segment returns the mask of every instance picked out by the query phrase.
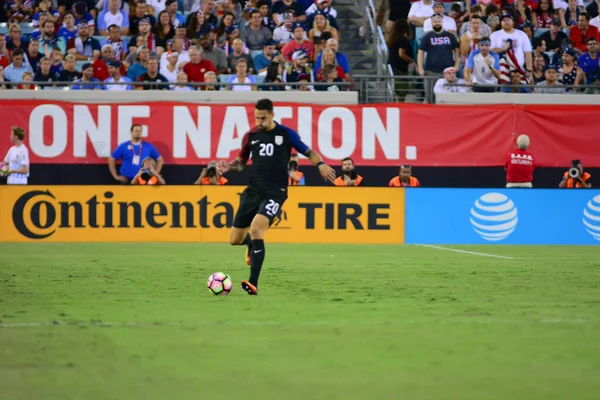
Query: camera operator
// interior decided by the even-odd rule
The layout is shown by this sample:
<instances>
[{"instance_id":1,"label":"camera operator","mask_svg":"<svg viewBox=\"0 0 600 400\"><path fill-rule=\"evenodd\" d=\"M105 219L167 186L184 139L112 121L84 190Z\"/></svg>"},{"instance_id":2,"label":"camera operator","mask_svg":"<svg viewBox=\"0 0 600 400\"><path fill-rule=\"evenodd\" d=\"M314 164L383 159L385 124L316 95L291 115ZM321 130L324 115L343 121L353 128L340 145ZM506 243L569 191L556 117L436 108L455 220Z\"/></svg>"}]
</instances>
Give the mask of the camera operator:
<instances>
[{"instance_id":1,"label":"camera operator","mask_svg":"<svg viewBox=\"0 0 600 400\"><path fill-rule=\"evenodd\" d=\"M526 135L522 134L517 137L517 149L509 152L507 154L505 162L506 178L506 188L532 188L533 173L535 166L535 159L532 153L527 150L530 145L530 138Z\"/></svg>"},{"instance_id":2,"label":"camera operator","mask_svg":"<svg viewBox=\"0 0 600 400\"><path fill-rule=\"evenodd\" d=\"M305 186L305 179L303 173L298 170L299 160L297 154L292 154L289 161L288 166L288 186Z\"/></svg>"},{"instance_id":3,"label":"camera operator","mask_svg":"<svg viewBox=\"0 0 600 400\"><path fill-rule=\"evenodd\" d=\"M353 160L349 156L348 158L343 159L341 168L342 172L342 176L335 179L334 186L360 186L363 180L362 176L358 175L355 168Z\"/></svg>"},{"instance_id":4,"label":"camera operator","mask_svg":"<svg viewBox=\"0 0 600 400\"><path fill-rule=\"evenodd\" d=\"M412 176L412 167L409 165L401 165L399 171L399 175L395 177L390 180L388 186L393 187L419 187L420 183L418 179Z\"/></svg>"},{"instance_id":5,"label":"camera operator","mask_svg":"<svg viewBox=\"0 0 600 400\"><path fill-rule=\"evenodd\" d=\"M165 185L166 183L162 176L157 172L156 167L156 161L150 157L146 157L142 162L142 167L136 175L131 182L132 185Z\"/></svg>"},{"instance_id":6,"label":"camera operator","mask_svg":"<svg viewBox=\"0 0 600 400\"><path fill-rule=\"evenodd\" d=\"M573 160L571 163L571 168L566 172L565 172L562 180L559 184L559 188L592 188L591 179L591 175L583 170L583 166L580 160Z\"/></svg>"},{"instance_id":7,"label":"camera operator","mask_svg":"<svg viewBox=\"0 0 600 400\"><path fill-rule=\"evenodd\" d=\"M213 161L208 164L206 168L203 168L199 177L194 184L205 185L225 185L228 181L219 171L217 167L217 161Z\"/></svg>"}]
</instances>

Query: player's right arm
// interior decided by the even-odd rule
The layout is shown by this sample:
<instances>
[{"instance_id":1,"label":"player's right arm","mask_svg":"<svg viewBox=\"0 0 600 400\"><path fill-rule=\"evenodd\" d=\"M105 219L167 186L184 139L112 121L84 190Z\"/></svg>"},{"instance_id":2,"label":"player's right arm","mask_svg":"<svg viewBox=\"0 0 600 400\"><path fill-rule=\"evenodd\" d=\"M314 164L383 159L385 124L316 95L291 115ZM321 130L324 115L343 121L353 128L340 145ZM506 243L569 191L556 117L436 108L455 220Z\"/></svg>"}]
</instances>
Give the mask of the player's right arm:
<instances>
[{"instance_id":1,"label":"player's right arm","mask_svg":"<svg viewBox=\"0 0 600 400\"><path fill-rule=\"evenodd\" d=\"M221 174L225 173L229 171L234 171L239 172L243 170L250 156L249 137L249 133L245 134L242 140L242 145L240 151L238 155L235 159L230 162L224 161L226 160L221 160L217 163L217 167Z\"/></svg>"}]
</instances>

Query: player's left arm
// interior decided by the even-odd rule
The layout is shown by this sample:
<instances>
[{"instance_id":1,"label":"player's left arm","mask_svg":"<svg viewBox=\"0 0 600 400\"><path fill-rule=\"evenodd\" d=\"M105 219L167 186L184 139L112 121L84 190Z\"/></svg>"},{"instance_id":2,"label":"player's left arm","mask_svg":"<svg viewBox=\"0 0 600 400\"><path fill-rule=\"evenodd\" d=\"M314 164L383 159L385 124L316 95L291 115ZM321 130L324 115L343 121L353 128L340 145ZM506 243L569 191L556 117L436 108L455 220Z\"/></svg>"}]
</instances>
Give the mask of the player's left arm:
<instances>
[{"instance_id":1,"label":"player's left arm","mask_svg":"<svg viewBox=\"0 0 600 400\"><path fill-rule=\"evenodd\" d=\"M296 131L289 129L289 136L292 147L298 152L306 156L310 161L313 165L318 167L320 175L322 176L324 180L328 180L332 183L336 180L336 175L335 170L328 165L323 161L321 156L316 152L308 147L301 139L299 135Z\"/></svg>"}]
</instances>

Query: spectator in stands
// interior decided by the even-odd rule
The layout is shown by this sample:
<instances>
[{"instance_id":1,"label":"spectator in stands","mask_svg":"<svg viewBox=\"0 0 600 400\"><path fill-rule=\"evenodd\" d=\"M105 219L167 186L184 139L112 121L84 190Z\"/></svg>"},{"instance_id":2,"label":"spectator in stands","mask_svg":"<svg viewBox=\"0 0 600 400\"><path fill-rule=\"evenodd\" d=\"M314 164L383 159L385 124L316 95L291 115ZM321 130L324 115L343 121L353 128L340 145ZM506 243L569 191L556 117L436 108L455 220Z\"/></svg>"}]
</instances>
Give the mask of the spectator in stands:
<instances>
[{"instance_id":1,"label":"spectator in stands","mask_svg":"<svg viewBox=\"0 0 600 400\"><path fill-rule=\"evenodd\" d=\"M410 8L408 15L408 19L413 26L420 27L424 27L424 22L434 14L433 4L433 0L421 0L413 3Z\"/></svg>"},{"instance_id":2,"label":"spectator in stands","mask_svg":"<svg viewBox=\"0 0 600 400\"><path fill-rule=\"evenodd\" d=\"M190 59L191 60L184 65L183 70L187 75L190 82L204 82L204 77L206 72L211 71L217 73L214 65L211 61L202 59L198 47L192 46L188 51Z\"/></svg>"},{"instance_id":3,"label":"spectator in stands","mask_svg":"<svg viewBox=\"0 0 600 400\"><path fill-rule=\"evenodd\" d=\"M535 159L532 153L528 149L530 142L529 136L525 135L519 135L516 142L517 146L517 149L512 150L507 153L504 166L506 171L506 188L531 188L532 186L533 174L535 166Z\"/></svg>"},{"instance_id":4,"label":"spectator in stands","mask_svg":"<svg viewBox=\"0 0 600 400\"><path fill-rule=\"evenodd\" d=\"M332 0L317 0L306 9L305 13L308 18L317 14L321 12L327 15L331 15L333 18L337 18L337 11L332 6Z\"/></svg>"},{"instance_id":5,"label":"spectator in stands","mask_svg":"<svg viewBox=\"0 0 600 400\"><path fill-rule=\"evenodd\" d=\"M100 35L106 36L109 34L108 29L111 25L119 26L121 35L125 35L129 34L129 19L127 13L121 10L121 0L107 0L108 4L108 8L99 13L97 21L97 27Z\"/></svg>"},{"instance_id":6,"label":"spectator in stands","mask_svg":"<svg viewBox=\"0 0 600 400\"><path fill-rule=\"evenodd\" d=\"M196 39L202 34L208 34L214 27L205 17L205 13L201 11L197 12L193 18L188 18L187 31L187 37L191 39Z\"/></svg>"},{"instance_id":7,"label":"spectator in stands","mask_svg":"<svg viewBox=\"0 0 600 400\"><path fill-rule=\"evenodd\" d=\"M586 85L593 85L596 80L600 77L600 67L599 62L600 58L598 54L598 39L591 37L587 39L587 47L588 51L580 56L578 59L577 65L581 68L586 77L585 82Z\"/></svg>"},{"instance_id":8,"label":"spectator in stands","mask_svg":"<svg viewBox=\"0 0 600 400\"><path fill-rule=\"evenodd\" d=\"M17 87L18 90L35 90L36 86L30 83L33 82L33 76L34 76L32 72L24 72L21 80L27 83L21 84L20 83Z\"/></svg>"},{"instance_id":9,"label":"spectator in stands","mask_svg":"<svg viewBox=\"0 0 600 400\"><path fill-rule=\"evenodd\" d=\"M216 73L219 75L227 72L228 64L227 60L227 56L224 51L219 48L213 46L213 42L210 37L206 34L202 34L199 38L199 43L201 47L201 55L203 60L207 60L211 62L216 69Z\"/></svg>"},{"instance_id":10,"label":"spectator in stands","mask_svg":"<svg viewBox=\"0 0 600 400\"><path fill-rule=\"evenodd\" d=\"M322 11L318 11L315 15L313 23L308 35L309 39L314 42L315 40L320 38L323 32L330 32L333 39L338 39L338 33L337 29L331 26L325 15Z\"/></svg>"},{"instance_id":11,"label":"spectator in stands","mask_svg":"<svg viewBox=\"0 0 600 400\"><path fill-rule=\"evenodd\" d=\"M135 36L139 34L139 30L138 28L140 20L147 18L151 26L151 27L155 26L156 22L155 16L146 12L148 8L145 0L137 0L135 14L131 17L130 24L130 34Z\"/></svg>"},{"instance_id":12,"label":"spectator in stands","mask_svg":"<svg viewBox=\"0 0 600 400\"><path fill-rule=\"evenodd\" d=\"M305 186L305 178L302 172L298 170L299 163L299 159L297 154L291 154L288 164L288 186Z\"/></svg>"},{"instance_id":13,"label":"spectator in stands","mask_svg":"<svg viewBox=\"0 0 600 400\"><path fill-rule=\"evenodd\" d=\"M256 73L266 73L267 69L272 62L279 62L284 61L283 56L277 53L275 43L271 40L269 40L264 43L262 52L254 57L253 63Z\"/></svg>"},{"instance_id":14,"label":"spectator in stands","mask_svg":"<svg viewBox=\"0 0 600 400\"><path fill-rule=\"evenodd\" d=\"M585 74L580 67L575 64L577 57L575 51L570 49L563 52L562 57L562 66L558 70L560 77L559 82L567 86L574 86L576 87L585 82ZM566 92L577 91L577 89L568 88Z\"/></svg>"},{"instance_id":15,"label":"spectator in stands","mask_svg":"<svg viewBox=\"0 0 600 400\"><path fill-rule=\"evenodd\" d=\"M298 82L299 75L304 73L310 76L310 82L314 82L314 74L311 68L307 64L307 55L301 50L297 50L292 57L293 64L285 68L283 72L283 82L287 83L294 82ZM289 86L285 89L290 90L296 88Z\"/></svg>"},{"instance_id":16,"label":"spectator in stands","mask_svg":"<svg viewBox=\"0 0 600 400\"><path fill-rule=\"evenodd\" d=\"M169 81L167 78L159 73L159 62L158 57L153 55L149 57L148 63L148 67L147 72L141 75L136 81L139 82L164 83L168 83ZM169 85L163 85L155 84L153 85L136 85L135 89L142 90L169 90Z\"/></svg>"},{"instance_id":17,"label":"spectator in stands","mask_svg":"<svg viewBox=\"0 0 600 400\"><path fill-rule=\"evenodd\" d=\"M7 16L9 20L14 20L18 22L18 23L22 23L30 21L34 13L34 7L33 9L34 2L26 0L10 0L3 4Z\"/></svg>"},{"instance_id":18,"label":"spectator in stands","mask_svg":"<svg viewBox=\"0 0 600 400\"><path fill-rule=\"evenodd\" d=\"M194 184L199 185L225 185L228 181L225 177L224 178L217 167L217 162L212 160L207 166L207 167L202 169L200 175Z\"/></svg>"},{"instance_id":19,"label":"spectator in stands","mask_svg":"<svg viewBox=\"0 0 600 400\"><path fill-rule=\"evenodd\" d=\"M285 86L282 84L283 80L282 76L284 68L284 63L272 62L267 68L264 83L269 83L272 85L262 86L260 90L267 91L280 91L285 90Z\"/></svg>"},{"instance_id":20,"label":"spectator in stands","mask_svg":"<svg viewBox=\"0 0 600 400\"><path fill-rule=\"evenodd\" d=\"M56 75L58 77L62 73L64 66L63 67L64 54L57 48L56 48L52 51L51 58L51 67L50 71Z\"/></svg>"},{"instance_id":21,"label":"spectator in stands","mask_svg":"<svg viewBox=\"0 0 600 400\"><path fill-rule=\"evenodd\" d=\"M416 62L414 59L414 50L411 42L413 38L413 32L406 19L397 19L394 23L387 40L389 56L388 63L391 67L395 76L407 76L416 69ZM394 79L396 102L404 102L409 88L409 80L405 79Z\"/></svg>"},{"instance_id":22,"label":"spectator in stands","mask_svg":"<svg viewBox=\"0 0 600 400\"><path fill-rule=\"evenodd\" d=\"M228 65L227 73L231 73L236 70L235 66L240 58L246 61L248 68L248 74L255 74L254 66L251 55L243 53L244 47L244 43L240 38L236 38L233 42L232 49L233 47L233 53L227 57L227 61Z\"/></svg>"},{"instance_id":23,"label":"spectator in stands","mask_svg":"<svg viewBox=\"0 0 600 400\"><path fill-rule=\"evenodd\" d=\"M235 17L233 13L228 12L223 14L221 18L217 28L215 32L217 39L217 43L222 43L228 40L226 32L229 27L235 27Z\"/></svg>"},{"instance_id":24,"label":"spectator in stands","mask_svg":"<svg viewBox=\"0 0 600 400\"><path fill-rule=\"evenodd\" d=\"M80 22L78 25L78 34L76 38L71 39L67 45L67 52L74 55L77 60L84 60L91 61L98 58L101 52L101 46L98 40L89 35L89 28L87 22Z\"/></svg>"},{"instance_id":25,"label":"spectator in stands","mask_svg":"<svg viewBox=\"0 0 600 400\"><path fill-rule=\"evenodd\" d=\"M546 53L546 44L545 40L539 37L538 37L533 40L533 57L535 62L535 57L539 56L543 57L546 64L550 64L550 58Z\"/></svg>"},{"instance_id":26,"label":"spectator in stands","mask_svg":"<svg viewBox=\"0 0 600 400\"><path fill-rule=\"evenodd\" d=\"M186 21L184 16L179 12L179 6L177 0L166 0L165 4L166 6L166 10L171 20L171 24L174 26L181 24L185 25Z\"/></svg>"},{"instance_id":27,"label":"spectator in stands","mask_svg":"<svg viewBox=\"0 0 600 400\"><path fill-rule=\"evenodd\" d=\"M566 29L572 26L576 26L578 24L578 20L581 13L581 11L578 6L578 0L567 0L567 7L564 12L560 12L559 16L561 20L562 28Z\"/></svg>"},{"instance_id":28,"label":"spectator in stands","mask_svg":"<svg viewBox=\"0 0 600 400\"><path fill-rule=\"evenodd\" d=\"M472 86L473 92L494 92L496 88L480 87L476 85L496 85L500 76L500 60L498 55L490 50L491 40L487 37L482 37L478 44L478 49L473 51L469 56L464 71L465 81L467 85Z\"/></svg>"},{"instance_id":29,"label":"spectator in stands","mask_svg":"<svg viewBox=\"0 0 600 400\"><path fill-rule=\"evenodd\" d=\"M600 37L598 28L594 26L589 24L590 18L589 14L585 13L580 13L579 19L577 25L570 28L569 37L572 41L575 47L575 52L579 55L587 51L587 38L593 37L598 41L600 41Z\"/></svg>"},{"instance_id":30,"label":"spectator in stands","mask_svg":"<svg viewBox=\"0 0 600 400\"><path fill-rule=\"evenodd\" d=\"M312 42L304 38L306 37L304 29L300 23L294 23L294 40L285 45L281 50L282 54L288 62L293 62L292 57L295 52L301 50L307 55L309 59L313 59L314 52L314 48Z\"/></svg>"},{"instance_id":31,"label":"spectator in stands","mask_svg":"<svg viewBox=\"0 0 600 400\"><path fill-rule=\"evenodd\" d=\"M37 28L32 31L30 35L30 39L40 39L43 33L43 26L44 24L47 20L51 20L51 17L49 13L45 12L39 15L39 24Z\"/></svg>"},{"instance_id":32,"label":"spectator in stands","mask_svg":"<svg viewBox=\"0 0 600 400\"><path fill-rule=\"evenodd\" d=\"M250 50L261 50L264 42L272 38L272 34L271 30L266 27L262 25L262 16L258 10L254 10L251 14L251 19L249 24L245 26L241 29L241 37L244 41Z\"/></svg>"},{"instance_id":33,"label":"spectator in stands","mask_svg":"<svg viewBox=\"0 0 600 400\"><path fill-rule=\"evenodd\" d=\"M454 67L449 67L443 70L443 78L438 79L435 84L433 90L435 94L452 92L455 93L463 93L467 91L466 82L462 79L457 79L456 74L458 70ZM448 86L450 85L464 85L462 86Z\"/></svg>"},{"instance_id":34,"label":"spectator in stands","mask_svg":"<svg viewBox=\"0 0 600 400\"><path fill-rule=\"evenodd\" d=\"M40 26L39 19L39 15L43 13L47 13L50 17L52 21L57 22L60 17L60 13L56 10L52 10L52 4L51 0L41 0L38 2L37 9L32 20L32 26L36 28Z\"/></svg>"},{"instance_id":35,"label":"spectator in stands","mask_svg":"<svg viewBox=\"0 0 600 400\"><path fill-rule=\"evenodd\" d=\"M90 63L85 63L82 67L82 71L81 78L74 80L75 84L71 86L71 90L102 90L103 86L95 83L100 83L101 81L93 77L94 71L93 65Z\"/></svg>"},{"instance_id":36,"label":"spectator in stands","mask_svg":"<svg viewBox=\"0 0 600 400\"><path fill-rule=\"evenodd\" d=\"M50 71L51 65L51 60L47 57L43 57L40 61L40 66L39 71L35 73L34 78L34 82L57 82L57 76ZM45 85L38 85L38 88L43 89L47 86Z\"/></svg>"},{"instance_id":37,"label":"spectator in stands","mask_svg":"<svg viewBox=\"0 0 600 400\"><path fill-rule=\"evenodd\" d=\"M442 0L435 0L433 8L435 14L442 15L443 19L442 22L442 26L443 30L451 33L457 36L457 28L456 23L454 19L448 16L444 15L444 6ZM431 18L427 18L424 22L423 29L425 33L432 31Z\"/></svg>"},{"instance_id":38,"label":"spectator in stands","mask_svg":"<svg viewBox=\"0 0 600 400\"><path fill-rule=\"evenodd\" d=\"M456 36L448 32L443 31L442 24L443 19L441 15L437 14L432 17L432 25L433 31L426 33L421 40L417 61L418 71L421 76L431 76L438 79L443 77L444 71L446 68L454 66L457 71L460 64L459 48ZM432 91L434 81L431 79L425 79L425 86L426 98ZM427 55L427 64L425 67L425 55Z\"/></svg>"},{"instance_id":39,"label":"spectator in stands","mask_svg":"<svg viewBox=\"0 0 600 400\"><path fill-rule=\"evenodd\" d=\"M43 34L39 41L39 46L42 52L46 57L50 57L53 49L55 48L59 48L63 54L66 52L66 43L64 37L55 35L55 22L48 20L44 22L43 29Z\"/></svg>"},{"instance_id":40,"label":"spectator in stands","mask_svg":"<svg viewBox=\"0 0 600 400\"><path fill-rule=\"evenodd\" d=\"M419 187L420 183L418 179L412 175L412 166L405 164L400 166L398 175L390 180L388 186L393 187Z\"/></svg>"},{"instance_id":41,"label":"spectator in stands","mask_svg":"<svg viewBox=\"0 0 600 400\"><path fill-rule=\"evenodd\" d=\"M349 157L342 159L342 164L341 169L342 175L336 178L334 182L334 186L361 186L363 179L356 171L355 166L353 160Z\"/></svg>"},{"instance_id":42,"label":"spectator in stands","mask_svg":"<svg viewBox=\"0 0 600 400\"><path fill-rule=\"evenodd\" d=\"M4 35L0 34L0 66L7 67L10 63L10 51L7 49L6 44L6 39Z\"/></svg>"},{"instance_id":43,"label":"spectator in stands","mask_svg":"<svg viewBox=\"0 0 600 400\"><path fill-rule=\"evenodd\" d=\"M525 69L524 75L530 74L533 68L532 49L530 40L524 32L514 28L514 21L511 12L504 12L501 17L501 23L502 29L493 33L490 38L491 42L492 51L505 58L511 69L519 71Z\"/></svg>"},{"instance_id":44,"label":"spectator in stands","mask_svg":"<svg viewBox=\"0 0 600 400\"><path fill-rule=\"evenodd\" d=\"M23 49L23 51L27 50L29 43L22 34L22 29L18 24L14 24L10 26L7 40L6 47L11 52L17 48Z\"/></svg>"},{"instance_id":45,"label":"spectator in stands","mask_svg":"<svg viewBox=\"0 0 600 400\"><path fill-rule=\"evenodd\" d=\"M134 124L131 128L131 140L120 144L112 153L108 158L108 167L111 174L115 181L122 183L127 183L137 175L144 160L149 157L157 161L155 169L157 173L161 172L164 161L161 155L151 143L142 140L142 126L138 124ZM119 174L117 174L116 165L116 160L122 160Z\"/></svg>"},{"instance_id":46,"label":"spectator in stands","mask_svg":"<svg viewBox=\"0 0 600 400\"><path fill-rule=\"evenodd\" d=\"M479 18L480 23L479 24L479 36L482 37L486 36L490 37L493 31L488 24L484 23L483 18L486 17L485 9L483 8L481 4L477 4L471 8L471 13L470 20L462 24L459 33L461 37L466 33L472 30L471 27L471 21L476 14Z\"/></svg>"},{"instance_id":47,"label":"spectator in stands","mask_svg":"<svg viewBox=\"0 0 600 400\"><path fill-rule=\"evenodd\" d=\"M112 83L131 83L133 80L126 76L122 76L121 71L121 64L118 60L113 60L108 63L108 71L110 76L104 81L106 85L104 86L104 90L115 91L120 91L131 90L133 89L132 85L128 84L109 84Z\"/></svg>"},{"instance_id":48,"label":"spectator in stands","mask_svg":"<svg viewBox=\"0 0 600 400\"><path fill-rule=\"evenodd\" d=\"M560 20L555 18L552 21L550 25L550 30L542 34L539 38L546 42L546 50L549 52L557 52L561 48L563 40L567 38L567 35L562 31L561 24Z\"/></svg>"},{"instance_id":49,"label":"spectator in stands","mask_svg":"<svg viewBox=\"0 0 600 400\"><path fill-rule=\"evenodd\" d=\"M223 13L225 13L229 12L233 14L234 14L235 20L239 22L243 21L242 5L238 1L232 0L223 0Z\"/></svg>"},{"instance_id":50,"label":"spectator in stands","mask_svg":"<svg viewBox=\"0 0 600 400\"><path fill-rule=\"evenodd\" d=\"M144 18L139 21L138 25L138 29L139 33L131 38L129 44L129 52L135 52L138 47L138 38L142 38L142 43L147 47L149 51L156 51L157 41L155 35L151 31L151 26L149 18Z\"/></svg>"},{"instance_id":51,"label":"spectator in stands","mask_svg":"<svg viewBox=\"0 0 600 400\"><path fill-rule=\"evenodd\" d=\"M302 23L306 21L306 17L305 10L296 1L292 0L280 0L282 1L273 2L271 10L273 19L279 27L283 22L283 14L287 9L292 8L298 22Z\"/></svg>"},{"instance_id":52,"label":"spectator in stands","mask_svg":"<svg viewBox=\"0 0 600 400\"><path fill-rule=\"evenodd\" d=\"M178 54L177 63L176 65L178 70L182 70L181 69L185 63L190 61L188 52L184 48L184 40L178 37L174 37L171 43L171 51ZM168 55L165 51L161 56L160 65L163 66L169 63L167 59Z\"/></svg>"},{"instance_id":53,"label":"spectator in stands","mask_svg":"<svg viewBox=\"0 0 600 400\"><path fill-rule=\"evenodd\" d=\"M116 60L114 50L110 44L107 44L102 47L102 57L94 61L92 64L94 68L94 77L100 80L100 81L104 81L110 76L108 67L111 62ZM123 65L121 65L121 75L125 75L126 71Z\"/></svg>"},{"instance_id":54,"label":"spectator in stands","mask_svg":"<svg viewBox=\"0 0 600 400\"><path fill-rule=\"evenodd\" d=\"M6 83L8 83L8 80L4 78L4 71L5 67L2 65L0 65L0 90L7 90L10 85L7 86Z\"/></svg>"},{"instance_id":55,"label":"spectator in stands","mask_svg":"<svg viewBox=\"0 0 600 400\"><path fill-rule=\"evenodd\" d=\"M338 65L342 67L346 75L350 73L349 63L347 56L339 51L339 44L338 40L332 38L327 40L327 49L328 49L334 52L336 61ZM322 54L319 54L316 59L316 65L321 65L322 61Z\"/></svg>"},{"instance_id":56,"label":"spectator in stands","mask_svg":"<svg viewBox=\"0 0 600 400\"><path fill-rule=\"evenodd\" d=\"M188 79L187 75L183 72L179 72L177 75L177 80L176 78L177 85L172 85L172 90L177 91L194 91L195 89L191 87L186 83L188 83Z\"/></svg>"},{"instance_id":57,"label":"spectator in stands","mask_svg":"<svg viewBox=\"0 0 600 400\"><path fill-rule=\"evenodd\" d=\"M185 25L181 24L175 26L175 36L171 40L167 42L167 45L168 49L172 49L172 41L176 38L180 38L183 42L183 50L187 50L192 45L192 41L186 36L187 34L187 29Z\"/></svg>"},{"instance_id":58,"label":"spectator in stands","mask_svg":"<svg viewBox=\"0 0 600 400\"><path fill-rule=\"evenodd\" d=\"M344 82L342 78L338 74L337 66L333 64L325 64L321 71L322 79L318 81L321 83L326 83L329 85L317 85L314 90L321 91L327 91L334 92L346 90L348 89L340 84Z\"/></svg>"},{"instance_id":59,"label":"spectator in stands","mask_svg":"<svg viewBox=\"0 0 600 400\"><path fill-rule=\"evenodd\" d=\"M127 52L127 44L121 39L120 32L120 28L116 25L111 25L108 29L109 37L104 41L103 46L108 44L112 47L114 54L114 58L121 61L125 59Z\"/></svg>"},{"instance_id":60,"label":"spectator in stands","mask_svg":"<svg viewBox=\"0 0 600 400\"><path fill-rule=\"evenodd\" d=\"M534 66L532 74L533 79L533 83L536 84L545 80L545 69L547 65L550 65L550 63L546 63L543 56L539 55L535 55L537 56L534 56Z\"/></svg>"},{"instance_id":61,"label":"spectator in stands","mask_svg":"<svg viewBox=\"0 0 600 400\"><path fill-rule=\"evenodd\" d=\"M169 13L165 9L158 14L157 23L152 32L156 42L156 51L159 56L166 50L168 49L167 42L172 39L175 35L175 29L171 21Z\"/></svg>"},{"instance_id":62,"label":"spectator in stands","mask_svg":"<svg viewBox=\"0 0 600 400\"><path fill-rule=\"evenodd\" d=\"M485 36L481 34L480 26L482 23L481 18L476 14L471 16L469 23L470 23L470 30L464 33L460 38L460 52L462 57L468 57L470 53L478 49L477 45L478 45L479 40Z\"/></svg>"},{"instance_id":63,"label":"spectator in stands","mask_svg":"<svg viewBox=\"0 0 600 400\"><path fill-rule=\"evenodd\" d=\"M213 71L209 71L204 74L205 83L209 84L209 85L204 86L203 90L216 91L221 90L220 86L218 84L218 79L216 74Z\"/></svg>"},{"instance_id":64,"label":"spectator in stands","mask_svg":"<svg viewBox=\"0 0 600 400\"><path fill-rule=\"evenodd\" d=\"M293 27L294 25L295 17L292 9L283 13L283 23L273 31L273 39L277 44L277 48L281 48L288 43L294 39Z\"/></svg>"},{"instance_id":65,"label":"spectator in stands","mask_svg":"<svg viewBox=\"0 0 600 400\"><path fill-rule=\"evenodd\" d=\"M571 177L570 171L564 172L563 178L559 184L559 188L592 188L591 179L591 175L583 170L583 166L580 160L573 160L571 164L571 168L576 168L579 172L575 178Z\"/></svg>"},{"instance_id":66,"label":"spectator in stands","mask_svg":"<svg viewBox=\"0 0 600 400\"><path fill-rule=\"evenodd\" d=\"M562 83L558 82L558 78L559 76L557 70L558 68L554 65L548 65L545 70L545 80L540 82L536 84L535 93L544 94L562 94L567 93Z\"/></svg>"},{"instance_id":67,"label":"spectator in stands","mask_svg":"<svg viewBox=\"0 0 600 400\"><path fill-rule=\"evenodd\" d=\"M590 16L593 17L590 21L590 25L594 26L600 30L600 16L598 13L598 6L596 5L600 4L600 0L596 0L596 1L591 3L589 7L588 5L587 11ZM591 6L596 6L595 13L590 10Z\"/></svg>"},{"instance_id":68,"label":"spectator in stands","mask_svg":"<svg viewBox=\"0 0 600 400\"><path fill-rule=\"evenodd\" d=\"M143 74L147 72L148 62L150 55L150 50L145 46L139 47L138 56L138 62L132 65L127 72L127 76L131 81L135 81Z\"/></svg>"},{"instance_id":69,"label":"spectator in stands","mask_svg":"<svg viewBox=\"0 0 600 400\"><path fill-rule=\"evenodd\" d=\"M24 54L25 62L30 65L33 72L37 71L39 62L45 55L39 51L39 43L37 39L32 39L29 43L27 50Z\"/></svg>"},{"instance_id":70,"label":"spectator in stands","mask_svg":"<svg viewBox=\"0 0 600 400\"><path fill-rule=\"evenodd\" d=\"M72 4L71 10L75 17L75 25L79 27L80 22L86 22L93 33L95 29L95 17L96 11L94 8L95 5L93 0L87 0L85 1L78 1ZM61 13L65 12L61 10L62 6L58 8ZM73 2L69 1L67 4L71 4Z\"/></svg>"},{"instance_id":71,"label":"spectator in stands","mask_svg":"<svg viewBox=\"0 0 600 400\"><path fill-rule=\"evenodd\" d=\"M552 0L540 0L538 7L534 11L532 15L532 23L534 27L539 28L550 28L551 24L555 17L555 12L552 4Z\"/></svg>"},{"instance_id":72,"label":"spectator in stands","mask_svg":"<svg viewBox=\"0 0 600 400\"><path fill-rule=\"evenodd\" d=\"M218 19L214 14L215 4L214 0L202 0L202 6L201 13L203 14L205 23L211 26L211 30L218 26ZM191 13L188 17L187 23L188 27L190 25L190 21L195 16Z\"/></svg>"},{"instance_id":73,"label":"spectator in stands","mask_svg":"<svg viewBox=\"0 0 600 400\"><path fill-rule=\"evenodd\" d=\"M63 37L67 44L73 38L77 37L77 28L75 25L75 18L71 11L65 13L62 20L63 24L58 30L57 35Z\"/></svg>"},{"instance_id":74,"label":"spectator in stands","mask_svg":"<svg viewBox=\"0 0 600 400\"><path fill-rule=\"evenodd\" d=\"M164 1L162 0L147 0L147 8L148 8L147 12L153 14L158 20L159 13L165 10L166 6Z\"/></svg>"},{"instance_id":75,"label":"spectator in stands","mask_svg":"<svg viewBox=\"0 0 600 400\"><path fill-rule=\"evenodd\" d=\"M160 74L166 78L170 82L177 82L177 78L180 71L177 67L178 53L171 50L163 54L166 55L167 63L163 63L161 58L161 63Z\"/></svg>"},{"instance_id":76,"label":"spectator in stands","mask_svg":"<svg viewBox=\"0 0 600 400\"><path fill-rule=\"evenodd\" d=\"M75 70L76 65L76 61L75 56L69 54L65 58L64 66L63 70L60 75L58 80L61 82L72 82L76 80L81 78L81 73Z\"/></svg>"},{"instance_id":77,"label":"spectator in stands","mask_svg":"<svg viewBox=\"0 0 600 400\"><path fill-rule=\"evenodd\" d=\"M244 58L240 58L237 62L235 66L236 74L229 77L228 83L233 84L239 83L242 84L252 84L252 86L233 85L226 88L227 90L238 91L256 91L257 89L256 85L253 85L257 82L253 76L247 74L248 67L247 62Z\"/></svg>"},{"instance_id":78,"label":"spectator in stands","mask_svg":"<svg viewBox=\"0 0 600 400\"><path fill-rule=\"evenodd\" d=\"M517 70L511 70L509 74L510 81L507 84L507 86L503 86L500 91L503 93L516 93L527 94L532 93L531 89L526 87L517 87L522 86L521 79L521 73Z\"/></svg>"},{"instance_id":79,"label":"spectator in stands","mask_svg":"<svg viewBox=\"0 0 600 400\"><path fill-rule=\"evenodd\" d=\"M271 15L269 2L266 0L261 0L257 1L257 8L261 15L261 23L266 27L272 32L277 26Z\"/></svg>"},{"instance_id":80,"label":"spectator in stands","mask_svg":"<svg viewBox=\"0 0 600 400\"><path fill-rule=\"evenodd\" d=\"M337 72L337 76L342 80L344 80L346 76L344 71L342 67L337 64L335 57L335 53L329 49L323 51L321 59L321 64L316 66L317 68L317 81L321 81L325 79L325 77L322 73L322 69L323 69L325 65L333 65Z\"/></svg>"}]
</instances>

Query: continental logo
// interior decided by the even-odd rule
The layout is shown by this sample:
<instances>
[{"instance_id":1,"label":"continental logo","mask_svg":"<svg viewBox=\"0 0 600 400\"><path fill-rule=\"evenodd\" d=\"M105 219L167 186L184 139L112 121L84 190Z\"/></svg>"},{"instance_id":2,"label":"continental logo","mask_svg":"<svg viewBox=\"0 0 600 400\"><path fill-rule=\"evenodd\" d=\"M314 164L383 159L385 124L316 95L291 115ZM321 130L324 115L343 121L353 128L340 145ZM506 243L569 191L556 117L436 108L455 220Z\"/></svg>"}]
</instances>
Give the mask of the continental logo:
<instances>
[{"instance_id":1,"label":"continental logo","mask_svg":"<svg viewBox=\"0 0 600 400\"><path fill-rule=\"evenodd\" d=\"M146 203L135 201L113 201L114 193L106 190L101 196L93 195L86 202L70 201L58 201L51 191L34 190L25 193L16 200L12 212L13 224L20 234L31 239L45 239L54 234L57 229L87 228L98 229L153 228L227 228L232 226L235 212L234 205L228 202L219 202L214 204L205 196L195 201L181 201L165 202L157 201Z\"/></svg>"}]
</instances>

